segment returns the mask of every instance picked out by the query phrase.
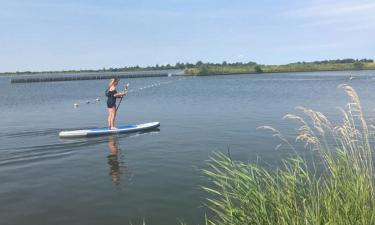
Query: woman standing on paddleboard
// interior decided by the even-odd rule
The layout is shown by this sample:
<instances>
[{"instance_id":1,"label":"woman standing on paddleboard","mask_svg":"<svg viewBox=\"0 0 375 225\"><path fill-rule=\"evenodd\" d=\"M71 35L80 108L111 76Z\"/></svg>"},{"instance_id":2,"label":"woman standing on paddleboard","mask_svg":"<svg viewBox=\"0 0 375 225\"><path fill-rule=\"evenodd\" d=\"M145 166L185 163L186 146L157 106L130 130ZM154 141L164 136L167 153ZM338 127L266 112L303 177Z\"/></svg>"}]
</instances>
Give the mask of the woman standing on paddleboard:
<instances>
[{"instance_id":1,"label":"woman standing on paddleboard","mask_svg":"<svg viewBox=\"0 0 375 225\"><path fill-rule=\"evenodd\" d=\"M119 80L118 78L114 78L110 80L108 87L105 93L108 99L107 98L108 117L108 125L109 129L117 129L115 126L115 120L117 108L116 107L116 98L121 98L125 96L127 94L124 92L117 93L116 88L117 85Z\"/></svg>"}]
</instances>

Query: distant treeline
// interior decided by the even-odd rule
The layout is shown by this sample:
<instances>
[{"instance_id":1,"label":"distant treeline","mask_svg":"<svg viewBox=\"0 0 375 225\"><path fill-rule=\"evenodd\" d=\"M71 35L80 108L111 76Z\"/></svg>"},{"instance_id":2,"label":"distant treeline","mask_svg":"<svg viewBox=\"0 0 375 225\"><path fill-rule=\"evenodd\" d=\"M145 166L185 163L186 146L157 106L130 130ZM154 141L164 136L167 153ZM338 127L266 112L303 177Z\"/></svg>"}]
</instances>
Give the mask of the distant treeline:
<instances>
[{"instance_id":1,"label":"distant treeline","mask_svg":"<svg viewBox=\"0 0 375 225\"><path fill-rule=\"evenodd\" d=\"M175 69L182 70L186 68L193 67L194 67L194 64L188 64L180 63L182 64L177 63L176 65L169 65L171 64L161 65L149 66L143 67L138 65L134 66L128 66L117 68L112 68L92 69L70 70L48 71L21 71L0 73L0 75L3 74L44 74L65 73L80 73L101 72L127 72L148 71L152 71L171 70Z\"/></svg>"},{"instance_id":2,"label":"distant treeline","mask_svg":"<svg viewBox=\"0 0 375 225\"><path fill-rule=\"evenodd\" d=\"M157 64L154 66L143 66L143 67L138 65L134 66L127 66L116 68L112 68L92 69L71 70L49 71L32 71L12 72L0 73L1 74L37 74L46 73L50 74L57 73L78 73L101 72L124 72L145 71L149 71L172 70L183 70L191 68L195 68L200 66L204 64L205 65L217 66L224 65L251 65L253 66L257 64L254 62L243 63L243 62L228 63L225 61L221 63L204 63L201 61L197 61L196 63L192 63L186 62L187 63L178 62L174 65L169 64L161 65Z\"/></svg>"},{"instance_id":3,"label":"distant treeline","mask_svg":"<svg viewBox=\"0 0 375 225\"><path fill-rule=\"evenodd\" d=\"M306 62L302 62L290 63L293 64L335 64L352 63L357 63L355 62L364 63L372 63L375 61L371 59L355 59L347 58L349 59L345 59L327 60L320 61Z\"/></svg>"},{"instance_id":4,"label":"distant treeline","mask_svg":"<svg viewBox=\"0 0 375 225\"><path fill-rule=\"evenodd\" d=\"M354 70L375 70L375 62L371 59L338 59L336 60L328 60L309 62L299 62L282 65L264 65L258 64L254 62L244 63L230 63L224 62L220 64L207 63L197 62L194 68L185 68L184 72L187 75L210 75L233 74L265 73L290 72L301 72L324 71Z\"/></svg>"},{"instance_id":5,"label":"distant treeline","mask_svg":"<svg viewBox=\"0 0 375 225\"><path fill-rule=\"evenodd\" d=\"M0 74L35 74L46 73L50 74L57 73L79 73L102 72L126 72L149 71L176 70L184 70L185 75L202 75L225 74L256 73L281 72L319 71L330 70L347 70L370 69L375 69L375 64L373 59L337 59L335 60L328 60L308 62L297 62L284 65L262 65L252 61L248 62L230 62L224 61L221 63L215 63L199 61L195 63L184 62L178 62L174 65L169 64L163 65L156 64L155 66L127 66L116 68L104 68L95 70L93 69L72 70L50 71L42 71L38 72L30 71L0 73Z\"/></svg>"}]
</instances>

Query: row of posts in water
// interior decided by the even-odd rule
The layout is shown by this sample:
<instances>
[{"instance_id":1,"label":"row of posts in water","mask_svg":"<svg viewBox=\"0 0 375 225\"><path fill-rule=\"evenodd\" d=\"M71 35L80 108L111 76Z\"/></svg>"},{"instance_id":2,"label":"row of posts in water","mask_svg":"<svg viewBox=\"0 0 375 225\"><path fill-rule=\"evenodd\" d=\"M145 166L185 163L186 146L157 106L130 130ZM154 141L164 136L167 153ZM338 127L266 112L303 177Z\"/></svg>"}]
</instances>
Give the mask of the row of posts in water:
<instances>
[{"instance_id":1,"label":"row of posts in water","mask_svg":"<svg viewBox=\"0 0 375 225\"><path fill-rule=\"evenodd\" d=\"M41 82L45 82L68 81L91 80L109 79L112 78L135 78L158 77L166 77L176 75L176 74L169 73L165 72L152 72L150 73L138 73L132 74L128 73L124 74L120 74L116 73L108 74L102 73L104 74L85 74L79 75L81 74L69 75L58 75L40 76L34 75L25 77L13 78L11 79L11 83L24 83Z\"/></svg>"}]
</instances>

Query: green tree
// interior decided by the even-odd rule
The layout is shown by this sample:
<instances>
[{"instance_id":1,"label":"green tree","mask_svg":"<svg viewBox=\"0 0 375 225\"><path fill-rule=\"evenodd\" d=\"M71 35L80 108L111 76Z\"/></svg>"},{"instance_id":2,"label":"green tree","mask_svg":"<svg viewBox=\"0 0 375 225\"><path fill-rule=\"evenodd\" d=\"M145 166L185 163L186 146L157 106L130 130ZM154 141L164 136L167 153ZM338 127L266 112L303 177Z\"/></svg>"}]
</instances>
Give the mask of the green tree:
<instances>
[{"instance_id":1,"label":"green tree","mask_svg":"<svg viewBox=\"0 0 375 225\"><path fill-rule=\"evenodd\" d=\"M262 73L263 72L261 66L260 65L256 65L254 68L256 73Z\"/></svg>"},{"instance_id":2,"label":"green tree","mask_svg":"<svg viewBox=\"0 0 375 225\"><path fill-rule=\"evenodd\" d=\"M363 69L364 64L358 61L357 60L354 64L355 69Z\"/></svg>"},{"instance_id":3,"label":"green tree","mask_svg":"<svg viewBox=\"0 0 375 225\"><path fill-rule=\"evenodd\" d=\"M209 74L209 69L207 65L203 64L199 67L199 74L201 75L205 75Z\"/></svg>"}]
</instances>

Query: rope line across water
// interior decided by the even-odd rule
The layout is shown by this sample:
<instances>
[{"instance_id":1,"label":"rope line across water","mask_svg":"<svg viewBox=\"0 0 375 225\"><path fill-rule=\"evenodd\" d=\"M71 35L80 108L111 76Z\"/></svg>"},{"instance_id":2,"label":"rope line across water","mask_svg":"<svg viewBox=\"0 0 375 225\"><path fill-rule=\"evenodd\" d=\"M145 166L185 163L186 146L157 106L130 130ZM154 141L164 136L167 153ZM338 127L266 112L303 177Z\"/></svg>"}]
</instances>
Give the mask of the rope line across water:
<instances>
[{"instance_id":1,"label":"rope line across water","mask_svg":"<svg viewBox=\"0 0 375 225\"><path fill-rule=\"evenodd\" d=\"M152 88L173 83L177 81L181 81L182 80L187 79L187 77L183 77L175 80L166 81L162 82L159 82L145 86L139 88L127 90L129 91L126 93L131 93L138 92L143 90ZM78 108L78 106L86 104L90 104L92 102L96 103L100 102L101 99L98 96L96 99L91 101L89 100L88 100L84 102L79 103L79 102L74 103L74 108Z\"/></svg>"}]
</instances>

